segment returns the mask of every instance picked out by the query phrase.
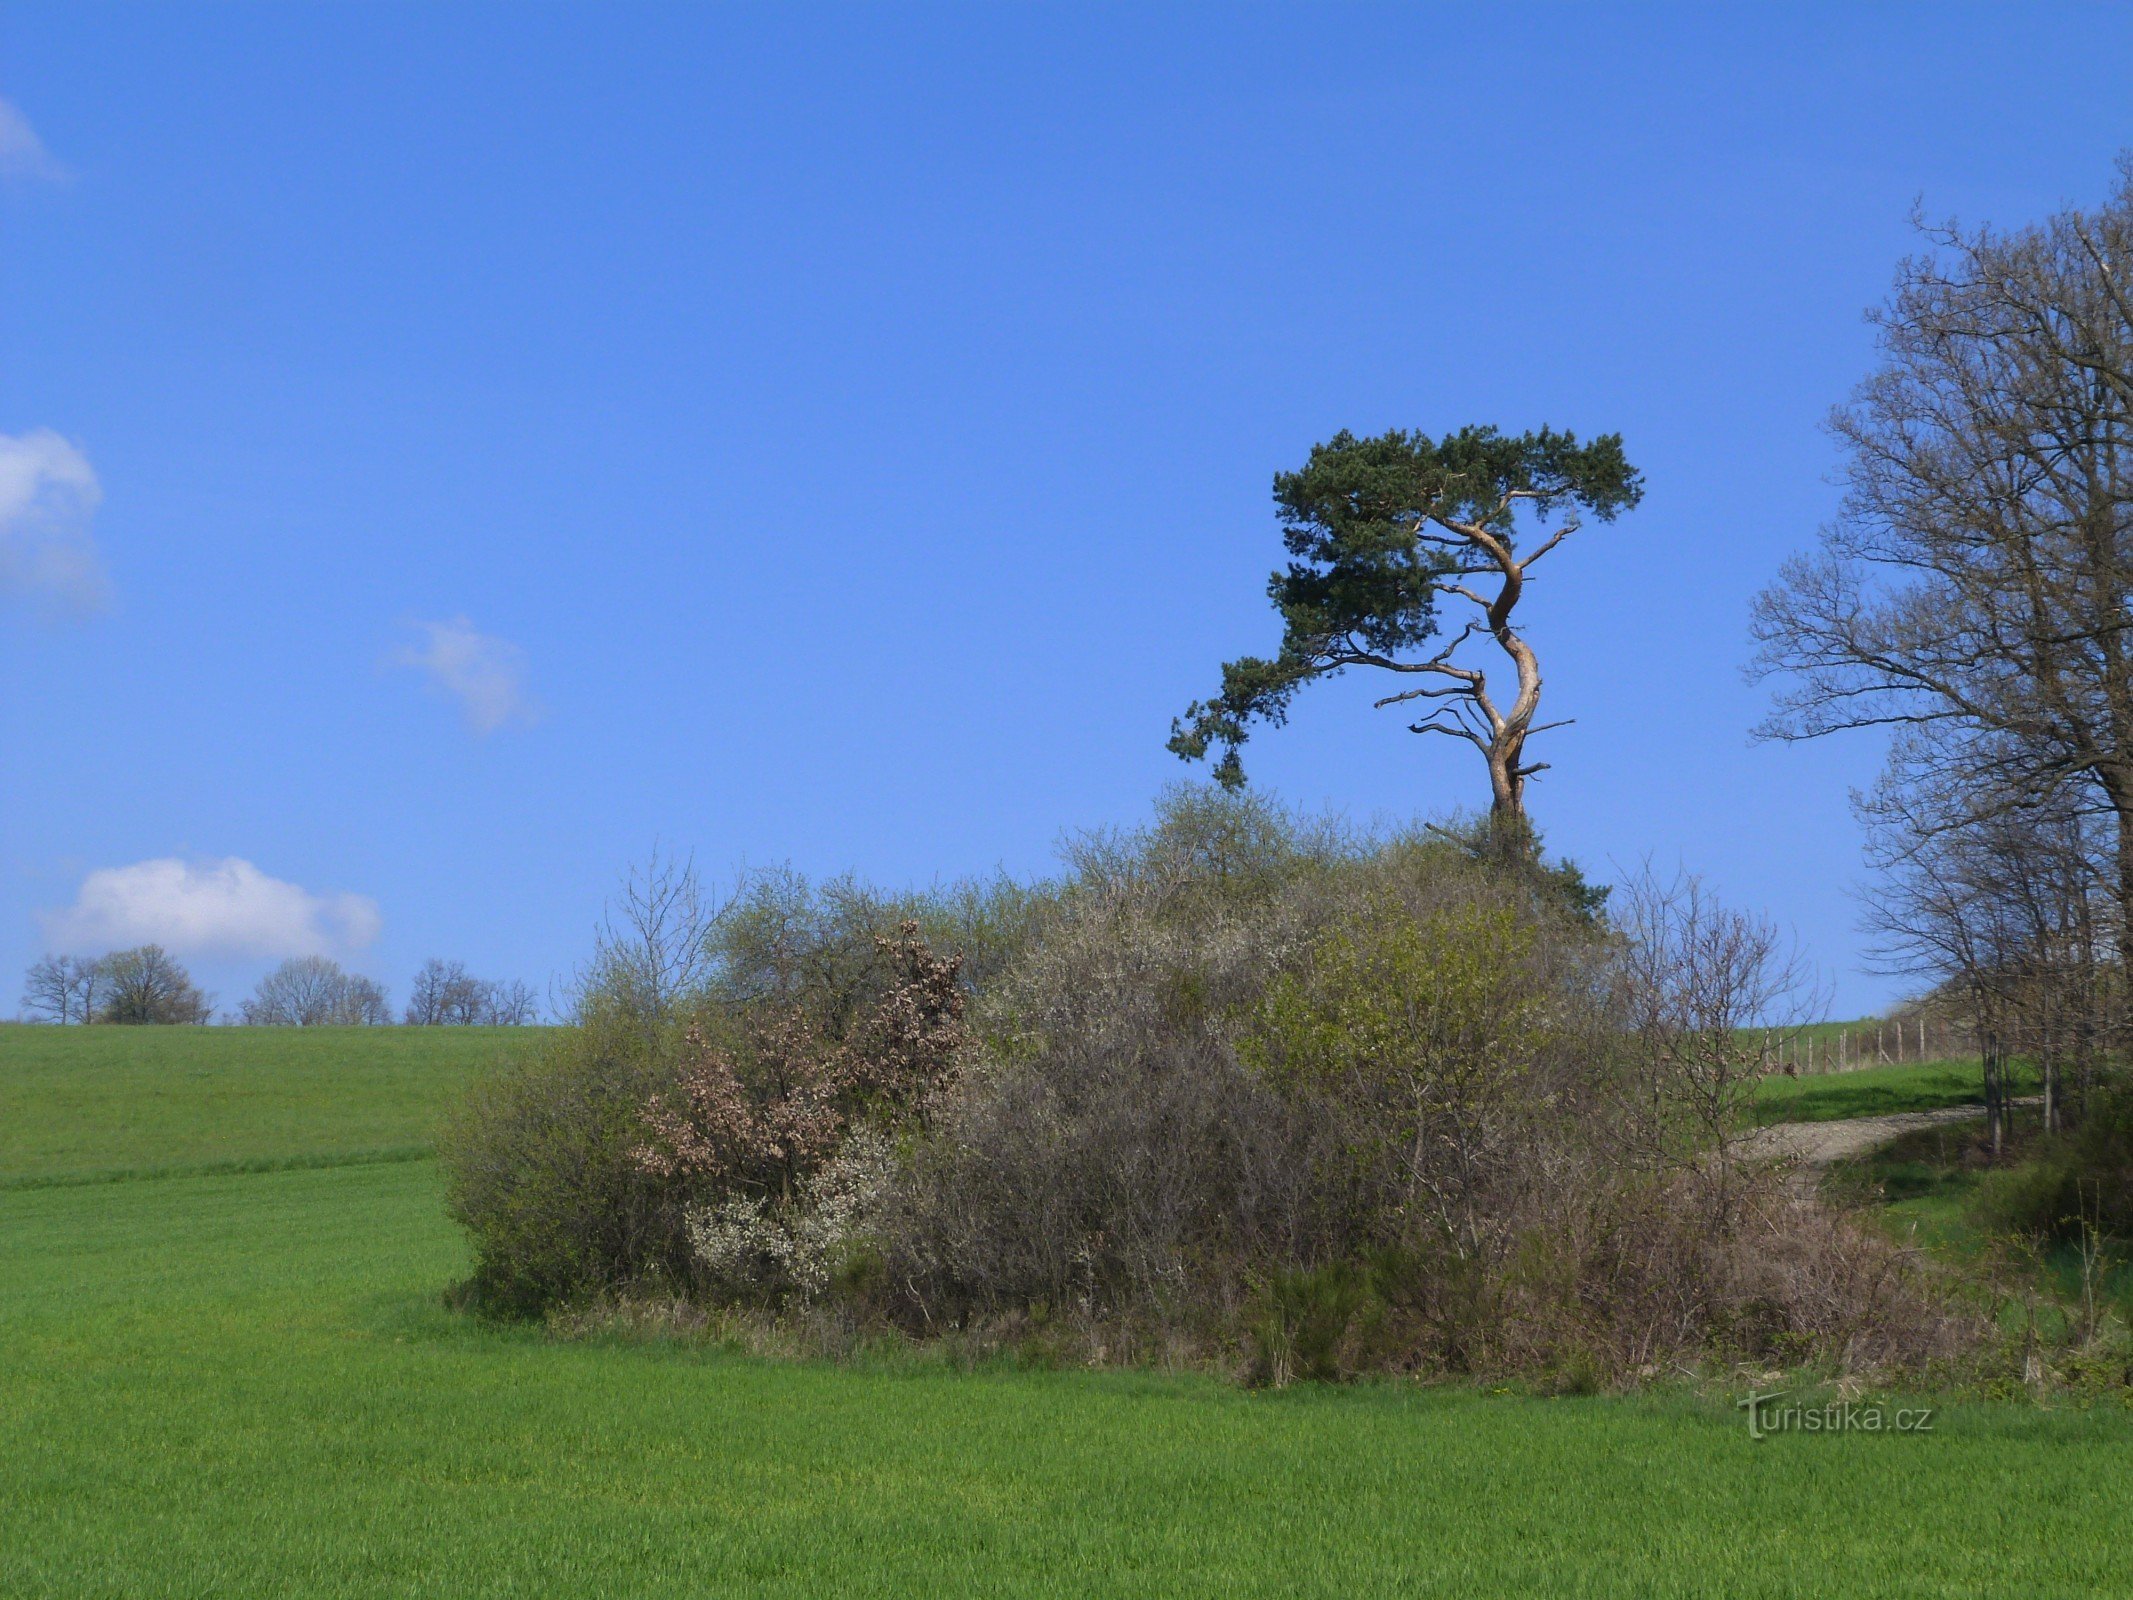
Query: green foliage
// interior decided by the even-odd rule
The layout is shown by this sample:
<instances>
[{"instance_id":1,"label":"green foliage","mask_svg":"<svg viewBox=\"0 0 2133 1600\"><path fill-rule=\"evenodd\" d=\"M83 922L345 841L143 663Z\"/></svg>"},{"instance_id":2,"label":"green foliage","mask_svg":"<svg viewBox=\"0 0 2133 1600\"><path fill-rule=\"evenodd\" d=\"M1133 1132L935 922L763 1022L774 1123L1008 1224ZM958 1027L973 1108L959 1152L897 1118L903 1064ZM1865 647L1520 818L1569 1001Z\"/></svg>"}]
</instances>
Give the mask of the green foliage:
<instances>
[{"instance_id":1,"label":"green foliage","mask_svg":"<svg viewBox=\"0 0 2133 1600\"><path fill-rule=\"evenodd\" d=\"M1641 478L1624 457L1620 435L1603 435L1581 446L1572 434L1547 428L1515 437L1471 425L1439 440L1399 430L1363 440L1346 431L1313 448L1304 468L1275 477L1274 493L1290 562L1270 577L1267 592L1284 625L1281 645L1274 658L1243 657L1223 665L1221 690L1212 700L1194 703L1173 726L1169 748L1185 760L1199 760L1221 747L1214 775L1227 787L1243 782L1240 752L1254 722L1284 724L1293 695L1306 684L1356 666L1387 666L1437 633L1436 604L1462 563L1430 537L1431 523L1479 523L1515 546L1517 532L1511 495L1519 494L1540 519L1572 507L1609 521L1642 498Z\"/></svg>"},{"instance_id":2,"label":"green foliage","mask_svg":"<svg viewBox=\"0 0 2133 1600\"><path fill-rule=\"evenodd\" d=\"M763 880L706 930L694 963L654 940L632 970L690 971L690 1005L648 1016L635 980L589 989L551 1051L474 1095L446 1148L451 1204L474 1244L476 1297L514 1311L679 1296L700 1315L760 1314L981 1343L1035 1317L1109 1361L1163 1348L1207 1357L1254 1342L1269 1380L1347 1370L1552 1371L1579 1348L1619 1378L1641 1365L1707 1356L1732 1307L1764 1298L1818 1351L1915 1365L1949 1328L1913 1274L1775 1208L1753 1231L1757 1255L1791 1262L1777 1278L1678 1225L1679 1184L1620 1182L1623 1169L1656 1163L1613 1051L1623 935L1601 928L1529 852L1501 861L1451 830L1374 835L1309 823L1256 796L1184 788L1166 797L1152 826L1075 840L1066 877L1021 902L988 892L974 907L1006 939L968 1034L957 960L933 954L912 918L887 937L873 930L890 899L843 881L816 890L789 874ZM1767 1194L1744 1182L1736 1210Z\"/></svg>"},{"instance_id":3,"label":"green foliage","mask_svg":"<svg viewBox=\"0 0 2133 1600\"><path fill-rule=\"evenodd\" d=\"M1976 1204L1978 1219L1996 1229L2060 1243L2076 1241L2089 1227L2123 1242L2133 1242L2133 1087L2121 1086L2098 1092L2086 1114L2070 1132L2040 1139L2015 1166L1988 1174L1980 1184Z\"/></svg>"},{"instance_id":4,"label":"green foliage","mask_svg":"<svg viewBox=\"0 0 2133 1600\"><path fill-rule=\"evenodd\" d=\"M1535 914L1542 918L1565 915L1589 930L1601 925L1613 886L1590 882L1580 865L1566 857L1547 863L1541 833L1527 818L1485 814L1462 815L1427 829L1432 844L1450 846L1489 874L1495 882L1523 890Z\"/></svg>"},{"instance_id":5,"label":"green foliage","mask_svg":"<svg viewBox=\"0 0 2133 1600\"><path fill-rule=\"evenodd\" d=\"M2015 1112L2013 1161L1995 1166L1982 1121L1919 1128L1829 1172L1821 1188L1830 1203L1852 1207L1890 1235L1958 1268L1969 1291L2007 1333L2020 1332L2024 1348L2013 1353L2017 1375L2025 1363L2031 1333L2058 1346L2041 1352L2054 1372L2086 1359L2076 1345L2087 1342L2088 1301L2092 1292L2115 1314L2122 1332L2133 1323L2133 1237L2091 1232L2100 1214L2095 1189L2079 1185L2064 1159L2065 1141L2042 1139L2033 1107ZM2084 1245L2101 1247L2101 1259L2084 1262ZM2133 1373L2120 1372L2119 1388L2133 1386ZM2018 1381L2009 1393L2028 1393Z\"/></svg>"},{"instance_id":6,"label":"green foliage","mask_svg":"<svg viewBox=\"0 0 2133 1600\"><path fill-rule=\"evenodd\" d=\"M895 1105L900 1115L939 1085L940 1062L962 1047L959 965L932 959L917 929L929 925L966 938L997 964L1046 899L1003 880L905 896L884 896L846 877L817 886L789 869L751 874L720 910L708 906L691 866L655 861L627 880L621 909L581 979L572 1021L540 1056L475 1087L443 1142L451 1211L475 1245L474 1301L519 1315L655 1281L683 1290L696 1281L699 1254L691 1245L692 1208L738 1199L781 1204L841 1143L856 1118Z\"/></svg>"},{"instance_id":7,"label":"green foliage","mask_svg":"<svg viewBox=\"0 0 2133 1600\"><path fill-rule=\"evenodd\" d=\"M1592 882L1578 863L1565 856L1553 866L1541 868L1544 881L1549 889L1572 915L1588 924L1597 924L1603 916L1612 891L1612 885Z\"/></svg>"},{"instance_id":8,"label":"green foliage","mask_svg":"<svg viewBox=\"0 0 2133 1600\"><path fill-rule=\"evenodd\" d=\"M675 1091L677 1050L670 1024L648 1036L635 1017L601 1018L596 1011L590 1021L554 1031L539 1054L478 1082L459 1105L441 1142L449 1214L466 1230L475 1254L470 1290L476 1304L500 1314L524 1315L657 1278L686 1283L690 1257L681 1193L645 1170L636 1153L645 1141L644 1106L657 1095Z\"/></svg>"},{"instance_id":9,"label":"green foliage","mask_svg":"<svg viewBox=\"0 0 2133 1600\"><path fill-rule=\"evenodd\" d=\"M1329 1381L1347 1375L1341 1357L1353 1323L1372 1299L1368 1275L1351 1263L1337 1262L1321 1268L1277 1273L1263 1290L1259 1311L1252 1324L1253 1380L1279 1388L1292 1381Z\"/></svg>"},{"instance_id":10,"label":"green foliage","mask_svg":"<svg viewBox=\"0 0 2133 1600\"><path fill-rule=\"evenodd\" d=\"M700 1284L706 1238L776 1246L809 1233L800 1215L815 1180L862 1125L893 1129L917 1121L951 1076L968 1044L957 960L935 957L910 919L883 935L869 931L880 900L843 885L819 901L795 875L766 878L709 932L708 976L659 1010L646 1006L647 987L630 970L584 987L573 1025L557 1031L543 1055L478 1085L462 1105L442 1144L452 1215L467 1229L476 1254L471 1296L483 1308L524 1315L654 1282L682 1290Z\"/></svg>"},{"instance_id":11,"label":"green foliage","mask_svg":"<svg viewBox=\"0 0 2133 1600\"><path fill-rule=\"evenodd\" d=\"M1432 1214L1440 1226L1473 1240L1472 1200L1482 1165L1496 1158L1501 1124L1518 1117L1530 1078L1552 1047L1557 1000L1535 977L1539 930L1508 905L1458 900L1417 915L1383 894L1314 944L1300 970L1277 977L1249 1022L1239 1048L1278 1088L1337 1114L1359 1179L1397 1194L1396 1214Z\"/></svg>"},{"instance_id":12,"label":"green foliage","mask_svg":"<svg viewBox=\"0 0 2133 1600\"><path fill-rule=\"evenodd\" d=\"M1278 1081L1364 1097L1374 1104L1458 1104L1480 1085L1516 1083L1545 1040L1546 1005L1525 977L1537 935L1509 907L1456 904L1413 919L1397 905L1379 898L1356 924L1332 931L1314 947L1302 971L1279 978L1270 990L1247 1042L1254 1057Z\"/></svg>"},{"instance_id":13,"label":"green foliage","mask_svg":"<svg viewBox=\"0 0 2133 1600\"><path fill-rule=\"evenodd\" d=\"M1381 851L1387 841L1355 833L1328 819L1304 816L1265 794L1183 783L1168 787L1156 798L1154 822L1142 828L1098 830L1075 835L1063 848L1070 875L1054 889L1054 913L1087 913L1092 906L1135 903L1170 923L1195 923L1218 917L1261 914L1279 895L1311 880L1323 881ZM1025 949L1051 930L1045 922L1032 923Z\"/></svg>"},{"instance_id":14,"label":"green foliage","mask_svg":"<svg viewBox=\"0 0 2133 1600\"><path fill-rule=\"evenodd\" d=\"M447 1313L438 1291L467 1270L465 1239L440 1214L435 1164L412 1161L0 1191L0 1512L0 1593L677 1594L764 1586L800 1593L1209 1592L1324 1595L1399 1591L1437 1571L1489 1592L1651 1593L1691 1569L1702 1587L1752 1595L1795 1591L2116 1593L2133 1509L2105 1492L2130 1438L2122 1406L1947 1405L1916 1447L1858 1435L1750 1446L1729 1400L1674 1391L1567 1404L1467 1387L1384 1384L1247 1396L1212 1378L1139 1372L955 1370L934 1350L865 1350L841 1366L745 1358L715 1342L576 1342ZM179 1149L196 1153L238 1084L266 1105L330 1114L326 1051L354 1092L346 1128L252 1117L244 1149L264 1162L356 1147L375 1135L383 1091L403 1092L410 1126L429 1114L436 1090L409 1062L463 1071L456 1030L373 1029L292 1037L240 1029L0 1030L0 1064L24 1069L9 1118L71 1132L82 1165L51 1176L99 1175L132 1138L127 1101L41 1100L105 1069L162 1076L186 1113L158 1112ZM1433 1282L1435 1265L1423 1258L1348 1268L1303 1275L1277 1300L1335 1374L1364 1367L1381 1301ZM1568 1343L1536 1379L1552 1393L1604 1387L1610 1371ZM2042 1520L2061 1535L2013 1555L1998 1530ZM86 1070L59 1075L36 1064L64 1038ZM2123 1355L2093 1381L2098 1397L2123 1392ZM860 1256L841 1265L846 1277L878 1281L883 1263ZM1628 1478L1607 1468L1627 1458L1653 1464ZM1625 1268L1646 1254L1635 1236L1619 1252ZM533 1042L501 1029L490 1048Z\"/></svg>"}]
</instances>

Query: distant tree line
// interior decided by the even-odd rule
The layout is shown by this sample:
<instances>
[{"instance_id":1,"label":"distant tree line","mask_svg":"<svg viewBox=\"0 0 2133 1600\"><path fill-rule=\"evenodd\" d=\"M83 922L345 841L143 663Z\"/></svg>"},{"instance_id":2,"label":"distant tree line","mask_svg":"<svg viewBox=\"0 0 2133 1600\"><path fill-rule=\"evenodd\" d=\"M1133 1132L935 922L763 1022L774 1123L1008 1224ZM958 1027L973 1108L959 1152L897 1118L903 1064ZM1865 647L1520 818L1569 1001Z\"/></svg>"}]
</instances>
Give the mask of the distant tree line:
<instances>
[{"instance_id":1,"label":"distant tree line","mask_svg":"<svg viewBox=\"0 0 2133 1600\"><path fill-rule=\"evenodd\" d=\"M158 945L147 945L94 958L47 954L29 969L20 1003L26 1019L57 1024L205 1024L213 1018L213 999L195 986L185 968ZM315 955L289 959L263 978L252 995L238 1006L237 1021L257 1026L356 1026L389 1024L394 1020L385 986L368 977L348 972L330 958ZM538 1016L538 997L525 982L481 980L469 974L463 963L432 958L419 970L404 1021L411 1025L524 1025Z\"/></svg>"}]
</instances>

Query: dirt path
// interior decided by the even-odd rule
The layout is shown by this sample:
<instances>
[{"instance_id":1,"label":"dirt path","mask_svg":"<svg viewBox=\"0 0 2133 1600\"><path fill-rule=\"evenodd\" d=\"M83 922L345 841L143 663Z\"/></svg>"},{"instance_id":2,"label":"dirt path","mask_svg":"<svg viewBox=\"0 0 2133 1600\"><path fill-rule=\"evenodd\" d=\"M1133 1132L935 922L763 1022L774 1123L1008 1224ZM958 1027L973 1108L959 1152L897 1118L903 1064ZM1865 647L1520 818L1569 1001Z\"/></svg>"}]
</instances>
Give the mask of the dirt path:
<instances>
[{"instance_id":1,"label":"dirt path","mask_svg":"<svg viewBox=\"0 0 2133 1600\"><path fill-rule=\"evenodd\" d=\"M1839 1161L1855 1158L1916 1129L1983 1118L1982 1106L1955 1106L1922 1111L1890 1114L1844 1120L1776 1124L1759 1130L1742 1144L1743 1152L1754 1158L1792 1158L1806 1168L1819 1170Z\"/></svg>"}]
</instances>

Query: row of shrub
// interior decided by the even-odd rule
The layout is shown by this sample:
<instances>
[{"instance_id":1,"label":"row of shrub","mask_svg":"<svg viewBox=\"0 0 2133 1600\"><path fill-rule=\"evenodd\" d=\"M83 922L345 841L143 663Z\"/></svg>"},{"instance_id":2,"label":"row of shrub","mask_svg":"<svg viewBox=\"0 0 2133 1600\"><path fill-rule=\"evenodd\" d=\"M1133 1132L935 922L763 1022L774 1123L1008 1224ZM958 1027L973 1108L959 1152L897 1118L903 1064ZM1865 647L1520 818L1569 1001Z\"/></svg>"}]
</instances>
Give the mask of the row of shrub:
<instances>
[{"instance_id":1,"label":"row of shrub","mask_svg":"<svg viewBox=\"0 0 2133 1600\"><path fill-rule=\"evenodd\" d=\"M1632 884L1612 909L1575 872L1477 828L1358 834L1246 797L1184 789L1142 830L1076 839L1052 882L976 884L910 897L762 874L712 914L683 871L638 884L585 976L574 1020L540 1057L480 1086L447 1140L451 1207L475 1242L474 1299L517 1315L649 1299L746 1312L791 1327L1046 1345L1097 1359L1207 1361L1271 1381L1373 1370L1529 1374L1555 1382L1611 1381L1719 1359L1911 1366L1949 1352L1966 1334L1908 1257L1810 1207L1777 1177L1736 1159L1733 1138L1762 1060L1753 1022L1786 977L1774 936L1686 885Z\"/></svg>"}]
</instances>

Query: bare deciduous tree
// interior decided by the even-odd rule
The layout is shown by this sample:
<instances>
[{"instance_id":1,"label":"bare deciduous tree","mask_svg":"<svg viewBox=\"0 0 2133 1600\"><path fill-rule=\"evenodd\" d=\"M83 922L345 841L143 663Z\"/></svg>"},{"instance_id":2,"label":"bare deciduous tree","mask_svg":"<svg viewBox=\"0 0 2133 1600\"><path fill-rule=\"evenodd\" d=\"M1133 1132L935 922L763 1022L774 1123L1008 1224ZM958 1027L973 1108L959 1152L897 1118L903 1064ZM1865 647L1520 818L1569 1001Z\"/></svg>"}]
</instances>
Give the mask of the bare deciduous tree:
<instances>
[{"instance_id":1,"label":"bare deciduous tree","mask_svg":"<svg viewBox=\"0 0 2133 1600\"><path fill-rule=\"evenodd\" d=\"M61 1024L87 1024L95 1019L103 987L99 962L68 956L47 954L29 969L21 1002L26 1015Z\"/></svg>"},{"instance_id":2,"label":"bare deciduous tree","mask_svg":"<svg viewBox=\"0 0 2133 1600\"><path fill-rule=\"evenodd\" d=\"M2057 1127L2064 1107L2066 1067L2085 1095L2103 1052L2119 1034L2123 998L2113 943L2115 872L2108 819L2084 811L2075 792L2061 790L2016 807L1949 779L1950 762L1923 750L1934 731L1908 730L1898 738L1889 773L1857 806L1869 829L1869 859L1879 870L1878 881L1864 898L1880 961L1889 970L1925 980L1971 1016L1983 1056L1988 1118L1995 1153L2003 1147L2007 1129L2010 1054L2024 1054L2041 1069L2046 1127Z\"/></svg>"},{"instance_id":3,"label":"bare deciduous tree","mask_svg":"<svg viewBox=\"0 0 2133 1600\"><path fill-rule=\"evenodd\" d=\"M391 1021L391 1011L385 986L361 974L351 974L343 997L342 1008L343 1025L388 1025Z\"/></svg>"},{"instance_id":4,"label":"bare deciduous tree","mask_svg":"<svg viewBox=\"0 0 2133 1600\"><path fill-rule=\"evenodd\" d=\"M468 973L464 963L432 957L415 973L404 1021L411 1025L464 1025L478 1021L486 986Z\"/></svg>"},{"instance_id":5,"label":"bare deciduous tree","mask_svg":"<svg viewBox=\"0 0 2133 1600\"><path fill-rule=\"evenodd\" d=\"M617 903L611 903L598 931L591 971L580 976L581 989L650 1022L668 1016L678 998L702 989L714 965L709 939L723 909L710 906L692 860L662 857L655 849L645 866L631 869Z\"/></svg>"},{"instance_id":6,"label":"bare deciduous tree","mask_svg":"<svg viewBox=\"0 0 2133 1600\"><path fill-rule=\"evenodd\" d=\"M391 1021L384 989L370 978L348 973L327 957L311 956L288 960L263 979L252 997L241 1004L241 1015L246 1024L272 1026L338 1026L381 1025Z\"/></svg>"},{"instance_id":7,"label":"bare deciduous tree","mask_svg":"<svg viewBox=\"0 0 2133 1600\"><path fill-rule=\"evenodd\" d=\"M109 954L98 965L103 995L96 1012L96 1021L121 1024L204 1024L212 1014L212 999L194 986L187 971L160 946L152 944Z\"/></svg>"},{"instance_id":8,"label":"bare deciduous tree","mask_svg":"<svg viewBox=\"0 0 2133 1600\"><path fill-rule=\"evenodd\" d=\"M530 986L521 980L495 980L486 985L484 1021L490 1025L521 1026L533 1023L539 1014L538 996Z\"/></svg>"},{"instance_id":9,"label":"bare deciduous tree","mask_svg":"<svg viewBox=\"0 0 2133 1600\"><path fill-rule=\"evenodd\" d=\"M1642 1135L1664 1160L1683 1163L1704 1174L1711 1191L1714 1220L1722 1224L1728 1216L1729 1173L1758 1085L1774 1066L1776 1039L1811 1019L1822 1000L1805 959L1768 919L1723 906L1698 876L1684 874L1663 880L1647 864L1618 889L1611 915L1623 938L1615 1002L1632 1051L1633 1088L1644 1112Z\"/></svg>"},{"instance_id":10,"label":"bare deciduous tree","mask_svg":"<svg viewBox=\"0 0 2133 1600\"><path fill-rule=\"evenodd\" d=\"M537 998L529 986L518 980L490 981L473 977L462 962L431 957L416 974L404 1020L411 1025L524 1025L538 1013Z\"/></svg>"},{"instance_id":11,"label":"bare deciduous tree","mask_svg":"<svg viewBox=\"0 0 2133 1600\"><path fill-rule=\"evenodd\" d=\"M1964 822L2063 790L2110 820L2120 925L2133 910L2133 658L2127 650L2133 592L2133 157L2106 204L2014 232L1924 228L1930 251L1901 265L1892 299L1875 315L1884 364L1832 423L1846 451L1844 506L1815 553L1792 560L1756 606L1757 672L1786 680L1765 735L1794 740L1878 725L1933 730L1912 755L1941 764L1933 779L1966 787L1972 802L1949 816Z\"/></svg>"}]
</instances>

